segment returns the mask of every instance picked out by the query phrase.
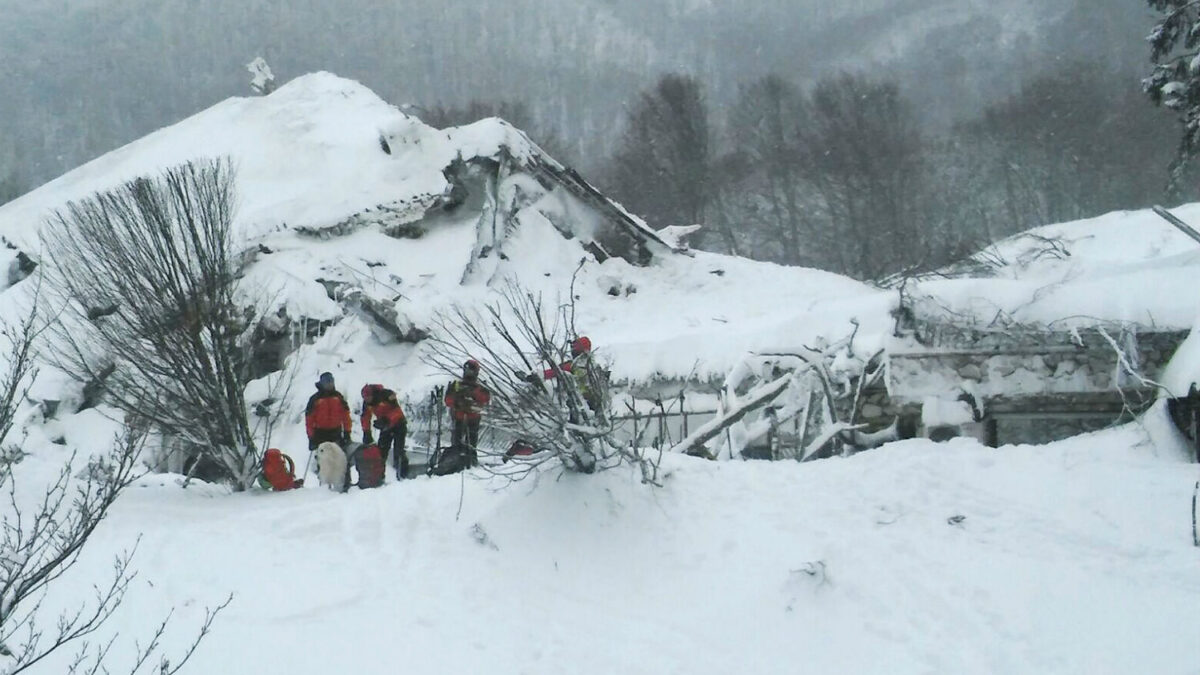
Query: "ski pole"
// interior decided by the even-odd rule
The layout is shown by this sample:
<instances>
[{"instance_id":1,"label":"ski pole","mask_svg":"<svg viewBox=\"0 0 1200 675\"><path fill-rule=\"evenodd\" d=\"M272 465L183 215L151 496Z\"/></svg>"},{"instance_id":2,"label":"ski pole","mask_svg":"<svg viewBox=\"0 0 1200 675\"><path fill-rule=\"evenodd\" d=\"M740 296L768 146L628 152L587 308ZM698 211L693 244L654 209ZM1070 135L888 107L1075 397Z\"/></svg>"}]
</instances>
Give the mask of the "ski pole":
<instances>
[{"instance_id":1,"label":"ski pole","mask_svg":"<svg viewBox=\"0 0 1200 675\"><path fill-rule=\"evenodd\" d=\"M308 454L308 459L306 462L304 473L302 474L301 478L307 478L315 452L311 449L309 449Z\"/></svg>"},{"instance_id":2,"label":"ski pole","mask_svg":"<svg viewBox=\"0 0 1200 675\"><path fill-rule=\"evenodd\" d=\"M1200 492L1200 481L1197 481L1194 488L1192 499L1192 517L1193 539L1194 546L1200 547L1200 531L1197 530L1197 514L1196 510L1197 502L1197 493Z\"/></svg>"}]
</instances>

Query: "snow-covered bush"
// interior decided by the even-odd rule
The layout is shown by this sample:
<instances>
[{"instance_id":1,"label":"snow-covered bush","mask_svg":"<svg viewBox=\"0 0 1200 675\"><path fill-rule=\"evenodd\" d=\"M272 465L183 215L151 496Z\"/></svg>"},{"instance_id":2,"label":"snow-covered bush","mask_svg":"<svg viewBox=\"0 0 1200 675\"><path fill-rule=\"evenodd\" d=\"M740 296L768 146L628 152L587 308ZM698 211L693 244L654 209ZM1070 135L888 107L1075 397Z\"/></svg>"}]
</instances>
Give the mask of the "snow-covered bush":
<instances>
[{"instance_id":1,"label":"snow-covered bush","mask_svg":"<svg viewBox=\"0 0 1200 675\"><path fill-rule=\"evenodd\" d=\"M55 211L42 234L47 253L44 277L50 301L62 307L59 321L52 325L51 356L57 366L85 383L102 387L106 400L135 420L183 442L191 452L212 460L239 490L250 486L257 471L257 456L243 394L251 369L247 336L253 333L252 321L238 305L237 274L229 235L235 206L234 172L226 159L176 166L153 178L142 177Z\"/></svg>"}]
</instances>

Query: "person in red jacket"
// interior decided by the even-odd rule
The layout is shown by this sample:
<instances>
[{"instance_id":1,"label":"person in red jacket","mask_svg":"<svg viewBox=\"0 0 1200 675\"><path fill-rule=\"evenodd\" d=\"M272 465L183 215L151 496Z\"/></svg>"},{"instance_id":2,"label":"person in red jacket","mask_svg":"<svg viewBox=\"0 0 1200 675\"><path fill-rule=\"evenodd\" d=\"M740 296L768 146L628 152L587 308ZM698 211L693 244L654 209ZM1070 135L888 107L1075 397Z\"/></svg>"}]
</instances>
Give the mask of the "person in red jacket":
<instances>
[{"instance_id":1,"label":"person in red jacket","mask_svg":"<svg viewBox=\"0 0 1200 675\"><path fill-rule=\"evenodd\" d=\"M462 379L451 382L447 387L444 399L445 405L451 410L452 424L451 446L469 452L471 465L476 464L476 452L483 408L490 402L491 392L479 382L480 365L478 361L471 359L464 363Z\"/></svg>"},{"instance_id":2,"label":"person in red jacket","mask_svg":"<svg viewBox=\"0 0 1200 675\"><path fill-rule=\"evenodd\" d=\"M580 336L571 341L570 346L572 358L560 364L559 370L573 376L579 391L590 409L594 412L600 411L600 398L591 379L591 370L593 365L592 344L588 336ZM551 368L543 371L540 379L550 380L556 378L557 374L555 369ZM532 383L539 382L539 375L535 372L530 374L524 379Z\"/></svg>"},{"instance_id":3,"label":"person in red jacket","mask_svg":"<svg viewBox=\"0 0 1200 675\"><path fill-rule=\"evenodd\" d=\"M407 430L406 417L399 403L395 392L378 384L369 384L362 387L363 407L361 417L361 424L364 445L371 445L374 441L372 427L380 430L378 445L384 465L386 467L389 449L392 449L393 465L399 478L407 477L409 464L405 449Z\"/></svg>"},{"instance_id":4,"label":"person in red jacket","mask_svg":"<svg viewBox=\"0 0 1200 675\"><path fill-rule=\"evenodd\" d=\"M316 385L317 391L309 400L306 407L305 419L310 451L314 450L321 442L331 441L343 446L348 445L352 426L349 407L344 397L336 389L332 373L326 372L321 374Z\"/></svg>"}]
</instances>

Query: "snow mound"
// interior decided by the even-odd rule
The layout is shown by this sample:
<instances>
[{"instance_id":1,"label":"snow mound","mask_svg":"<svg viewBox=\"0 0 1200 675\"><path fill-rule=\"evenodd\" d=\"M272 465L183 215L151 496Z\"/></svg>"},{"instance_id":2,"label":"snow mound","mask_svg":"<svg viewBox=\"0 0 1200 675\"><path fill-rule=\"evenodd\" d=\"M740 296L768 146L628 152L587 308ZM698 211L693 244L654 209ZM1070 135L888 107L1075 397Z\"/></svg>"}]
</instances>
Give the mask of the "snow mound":
<instances>
[{"instance_id":1,"label":"snow mound","mask_svg":"<svg viewBox=\"0 0 1200 675\"><path fill-rule=\"evenodd\" d=\"M1091 219L1039 227L1003 240L972 257L967 263L947 270L955 278L924 281L916 290L933 298L950 315L970 316L985 324L1000 319L1065 328L1102 322L1122 322L1162 328L1189 328L1200 311L1200 298L1191 291L1200 286L1200 246L1150 210L1115 212ZM1200 204L1179 207L1175 213L1186 221L1200 224Z\"/></svg>"},{"instance_id":2,"label":"snow mound","mask_svg":"<svg viewBox=\"0 0 1200 675\"><path fill-rule=\"evenodd\" d=\"M1195 473L1160 403L1140 423L1038 447L985 448L970 440L900 442L848 458L811 463L709 462L668 455L662 490L651 490L623 471L587 477L550 474L503 492L482 476L414 480L342 496L316 489L231 495L212 485L180 489L177 474L143 479L121 499L81 561L46 600L54 608L88 591L116 553L141 536L138 583L113 624L125 636L145 635L173 607L180 626L193 625L231 591L237 596L193 664L198 672L384 672L398 665L411 672L729 673L856 672L1177 672L1193 667L1200 579L1185 515ZM38 224L51 208L188 159L228 154L237 162L242 198L238 231L255 252L244 271L245 298L301 328L292 362L300 378L285 404L291 412L270 442L304 461L301 415L310 377L329 369L350 396L364 382L384 382L418 403L445 377L427 366L417 334L453 304L477 308L510 279L554 305L575 301L576 321L618 383L718 382L751 352L786 352L855 334L856 349L868 354L888 343L899 296L838 275L706 253L659 256L646 266L598 253L585 233L596 223L578 198L520 175L466 177L500 183L487 200L428 216L427 209L456 187L445 170L459 160L505 156L562 169L501 119L438 131L398 111L358 84L322 72L295 80L267 97L229 100L80 168L0 209L0 236L36 254ZM976 257L971 274L916 285L957 313L1050 323L1077 316L1189 327L1197 316L1193 289L1200 261L1192 243L1146 211L1042 228L1011 238ZM66 448L95 452L120 426L96 409L72 415L65 404L56 419L24 403L16 431L32 456L19 466L24 478L52 477ZM18 316L33 284L0 287L0 320ZM498 208L517 224L498 251L481 231ZM40 400L70 400L74 385L53 372L33 392ZM1197 349L1186 348L1167 377L1194 378ZM364 637L380 627L401 638L401 651ZM260 379L246 388L251 405L269 393ZM929 416L944 421L966 413L961 406ZM1198 205L1179 210L1184 218L1200 219ZM17 255L0 248L0 263L13 264Z\"/></svg>"},{"instance_id":3,"label":"snow mound","mask_svg":"<svg viewBox=\"0 0 1200 675\"><path fill-rule=\"evenodd\" d=\"M140 536L138 585L116 619L123 636L138 635L174 606L179 634L232 591L236 597L192 662L197 672L386 672L402 659L405 672L746 673L843 672L879 673L1110 672L1184 672L1193 666L1200 584L1185 508L1191 495L1194 467L1158 454L1142 428L1129 426L1041 447L986 448L961 438L945 445L911 440L849 458L808 464L753 462L719 463L670 456L664 489L651 490L623 471L593 476L551 475L501 491L479 477L419 479L339 496L322 490L219 496L207 489L180 490L172 480L145 481L125 495L65 587L86 591L89 570L104 571L112 553ZM354 648L346 626L387 627L404 649Z\"/></svg>"}]
</instances>

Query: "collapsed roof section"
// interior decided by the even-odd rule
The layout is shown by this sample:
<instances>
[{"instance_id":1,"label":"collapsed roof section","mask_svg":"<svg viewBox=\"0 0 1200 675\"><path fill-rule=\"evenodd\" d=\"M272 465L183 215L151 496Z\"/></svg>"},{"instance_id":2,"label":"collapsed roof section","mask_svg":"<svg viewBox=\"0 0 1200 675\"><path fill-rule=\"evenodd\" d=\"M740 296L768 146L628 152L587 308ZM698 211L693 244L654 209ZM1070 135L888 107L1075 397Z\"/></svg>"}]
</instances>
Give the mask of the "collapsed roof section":
<instances>
[{"instance_id":1,"label":"collapsed roof section","mask_svg":"<svg viewBox=\"0 0 1200 675\"><path fill-rule=\"evenodd\" d=\"M97 159L0 208L0 237L30 255L35 255L40 224L52 210L133 179L190 161L230 156L238 174L239 206L235 229L248 246L283 230L325 238L343 235L367 225L378 225L393 236L429 229L448 217L460 222L467 211L477 209L480 240L476 245L476 258L501 255L504 241L524 217L545 216L564 236L575 238L600 257L617 256L636 264L647 264L657 255L671 254L673 248L642 222L541 150L524 133L496 118L445 130L434 129L385 102L361 84L322 72L299 77L266 97L231 98Z\"/></svg>"}]
</instances>

